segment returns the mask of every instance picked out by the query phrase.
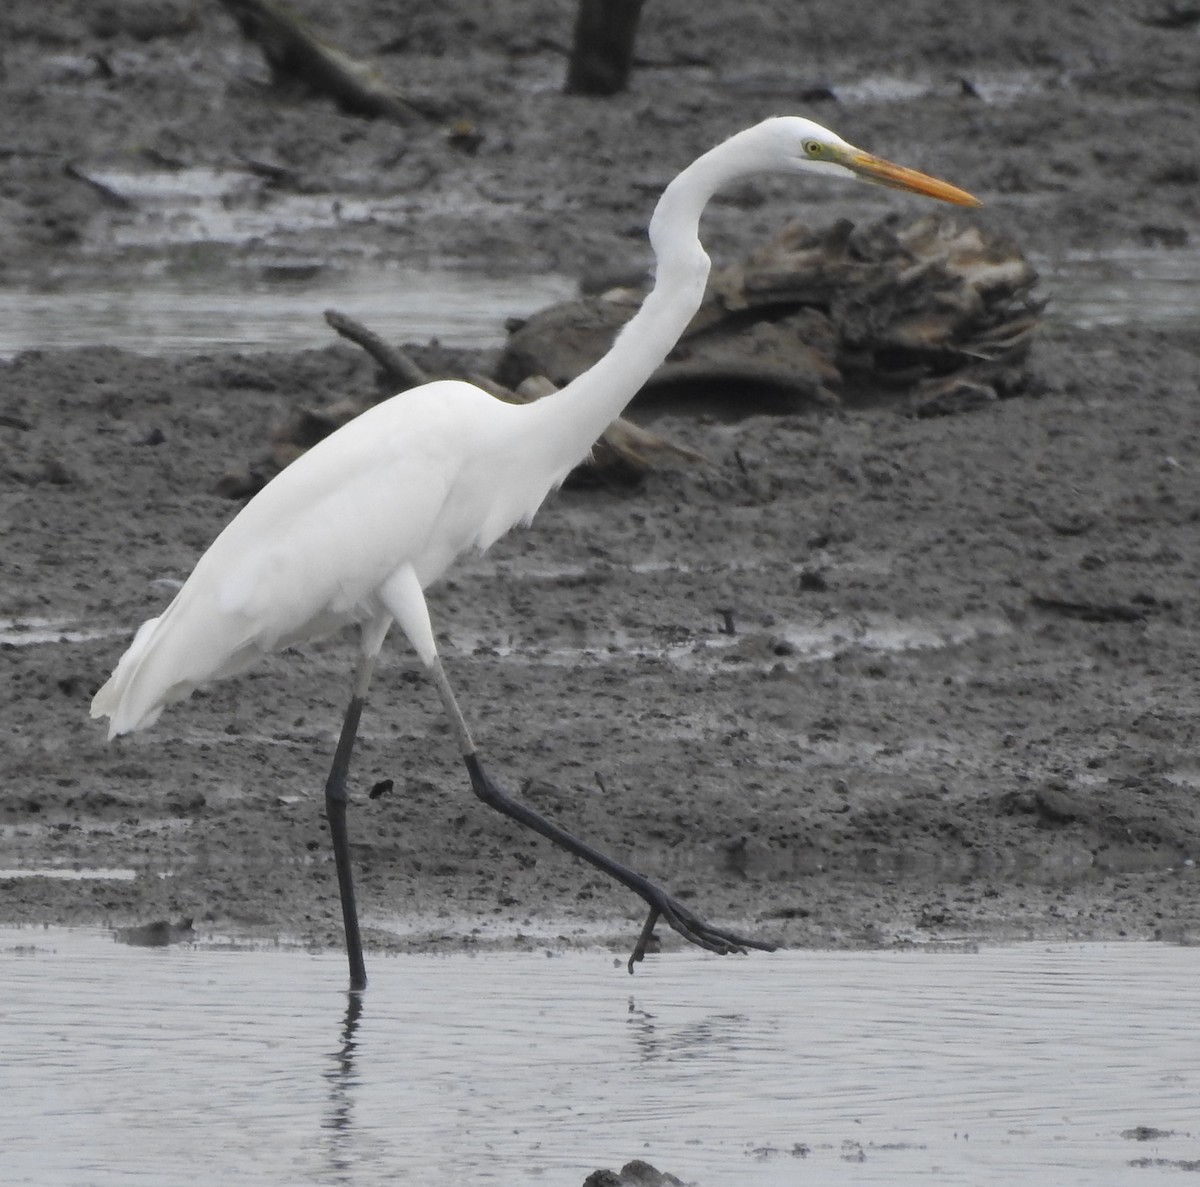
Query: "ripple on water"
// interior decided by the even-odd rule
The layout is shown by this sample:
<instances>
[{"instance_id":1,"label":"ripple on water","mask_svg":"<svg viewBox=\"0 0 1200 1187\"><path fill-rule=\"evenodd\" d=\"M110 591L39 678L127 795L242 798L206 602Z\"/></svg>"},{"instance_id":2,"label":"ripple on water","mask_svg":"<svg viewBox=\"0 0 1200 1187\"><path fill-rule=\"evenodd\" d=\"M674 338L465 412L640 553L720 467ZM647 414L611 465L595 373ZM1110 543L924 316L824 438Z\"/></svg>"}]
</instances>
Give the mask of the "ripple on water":
<instances>
[{"instance_id":1,"label":"ripple on water","mask_svg":"<svg viewBox=\"0 0 1200 1187\"><path fill-rule=\"evenodd\" d=\"M6 1035L0 1136L8 1185L126 1184L132 1180L210 1184L581 1183L589 1171L640 1157L691 1182L792 1187L800 1176L827 1184L1144 1183L1141 1157L1181 1163L1196 1156L1200 1047L1193 1028L1200 950L1159 945L1027 945L970 952L790 952L725 960L688 952L655 957L632 980L608 952L376 957L366 997L348 1014L340 954L125 948L100 935L28 929L0 932L0 1001Z\"/></svg>"}]
</instances>

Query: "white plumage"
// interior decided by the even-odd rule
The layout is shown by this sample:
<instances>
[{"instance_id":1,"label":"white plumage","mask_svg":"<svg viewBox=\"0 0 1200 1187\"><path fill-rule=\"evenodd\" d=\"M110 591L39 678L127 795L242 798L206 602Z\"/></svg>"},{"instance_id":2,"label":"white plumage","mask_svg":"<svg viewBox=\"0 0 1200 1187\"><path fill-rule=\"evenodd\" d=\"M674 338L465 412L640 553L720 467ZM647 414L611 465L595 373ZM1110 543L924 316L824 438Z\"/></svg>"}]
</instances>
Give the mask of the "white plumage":
<instances>
[{"instance_id":1,"label":"white plumage","mask_svg":"<svg viewBox=\"0 0 1200 1187\"><path fill-rule=\"evenodd\" d=\"M402 393L374 407L312 448L259 492L212 543L163 615L144 624L91 705L93 717L109 717L109 737L150 726L167 706L203 684L244 671L262 655L357 624L362 628L355 686L325 793L337 862L353 988L366 985L345 830L346 780L350 754L375 658L392 621L398 622L437 686L476 794L487 803L623 882L650 905L650 915L629 965L639 959L660 915L691 942L720 953L769 946L704 923L654 885L509 797L486 775L440 663L423 593L463 551L485 549L518 522L527 521L653 373L689 323L703 299L710 263L698 239L699 218L709 198L721 185L759 171L806 172L863 179L961 204L976 201L955 187L864 153L814 122L782 116L741 132L700 157L667 187L649 224L657 271L655 287L604 358L562 390L527 406L504 403L465 382L439 381Z\"/></svg>"},{"instance_id":2,"label":"white plumage","mask_svg":"<svg viewBox=\"0 0 1200 1187\"><path fill-rule=\"evenodd\" d=\"M267 485L215 539L163 615L144 624L91 706L93 715L110 717L109 737L152 725L166 704L183 698L200 685L245 671L263 654L331 634L348 624L370 622L387 613L380 594L389 578L406 567L422 589L435 582L462 551L485 549L518 522L530 520L550 489L563 479L572 462L546 469L543 444L527 423L546 412L501 402L470 384L443 380L405 392L366 411L305 453ZM432 658L425 638L412 639L425 662Z\"/></svg>"}]
</instances>

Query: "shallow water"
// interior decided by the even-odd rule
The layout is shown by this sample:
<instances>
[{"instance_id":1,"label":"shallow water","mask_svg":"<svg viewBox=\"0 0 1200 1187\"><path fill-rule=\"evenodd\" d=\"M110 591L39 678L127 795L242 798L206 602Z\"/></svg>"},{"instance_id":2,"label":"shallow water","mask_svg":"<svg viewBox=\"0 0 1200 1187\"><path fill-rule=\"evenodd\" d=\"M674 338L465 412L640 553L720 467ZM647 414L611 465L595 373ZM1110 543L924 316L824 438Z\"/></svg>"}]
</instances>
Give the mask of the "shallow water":
<instances>
[{"instance_id":1,"label":"shallow water","mask_svg":"<svg viewBox=\"0 0 1200 1187\"><path fill-rule=\"evenodd\" d=\"M532 644L506 633L471 632L457 627L445 632L448 645L468 655L483 650L514 664L569 667L627 664L630 657L649 658L689 671L729 671L753 667L766 671L824 661L852 652L895 653L956 647L978 638L1010 634L1012 627L1005 620L984 616L940 620L935 618L903 619L889 614L827 615L807 621L778 623L769 638L732 631L699 635L681 642L667 641L649 630L636 634L626 630L589 629L577 631L578 638ZM739 654L738 648L750 643L749 655ZM0 629L0 643L7 638Z\"/></svg>"},{"instance_id":2,"label":"shallow water","mask_svg":"<svg viewBox=\"0 0 1200 1187\"><path fill-rule=\"evenodd\" d=\"M249 352L315 349L340 341L324 321L323 312L332 307L361 321L389 341L422 342L435 338L450 346L484 349L501 345L506 338L505 321L571 296L575 288L562 277L491 277L458 271L429 272L365 265L280 276L271 271L220 269L191 272L65 278L52 284L29 284L0 287L0 358L11 357L23 350L108 345L152 356L227 350Z\"/></svg>"},{"instance_id":3,"label":"shallow water","mask_svg":"<svg viewBox=\"0 0 1200 1187\"><path fill-rule=\"evenodd\" d=\"M642 1158L701 1186L823 1184L1138 1184L1178 1173L1200 1155L1200 1044L1195 1029L1200 950L1159 945L1026 945L973 952L789 953L726 960L688 952L653 957L632 980L608 952L376 957L359 1015L348 1014L341 955L121 947L104 933L0 929L0 1018L3 1028L0 1129L5 1184L63 1187L126 1184L580 1184L593 1169Z\"/></svg>"},{"instance_id":4,"label":"shallow water","mask_svg":"<svg viewBox=\"0 0 1200 1187\"><path fill-rule=\"evenodd\" d=\"M1051 261L1038 262L1043 287L1050 297L1048 316L1083 327L1127 324L1171 328L1194 324L1200 307L1200 254L1194 249L1145 249L1103 252L1079 252Z\"/></svg>"},{"instance_id":5,"label":"shallow water","mask_svg":"<svg viewBox=\"0 0 1200 1187\"><path fill-rule=\"evenodd\" d=\"M265 264L260 268L219 266L61 277L50 283L26 283L0 287L0 359L27 350L104 344L153 355L229 350L246 352L319 348L338 340L322 319L324 310L332 306L364 322L387 340L419 343L436 337L450 346L486 349L504 344L506 318L524 316L574 295L575 283L558 275L494 276L453 270L423 271L367 263L341 268L300 263L291 266ZM1131 324L1169 328L1193 322L1200 299L1200 256L1192 250L1146 250L1113 255L1086 254L1037 263L1050 301L1048 317L1083 326Z\"/></svg>"},{"instance_id":6,"label":"shallow water","mask_svg":"<svg viewBox=\"0 0 1200 1187\"><path fill-rule=\"evenodd\" d=\"M975 639L1009 634L1012 627L1002 619L982 615L945 619L926 617L911 620L883 614L832 615L776 625L770 638L716 631L672 642L649 630L634 633L627 630L583 629L534 643L507 632L484 632L455 628L446 632L445 645L468 655L483 651L517 665L571 667L626 664L630 657L649 658L690 671L730 671L751 666L766 671L780 667L789 669L855 652L891 653L956 647ZM51 618L0 619L0 646L72 645L109 637L130 635L136 624L97 627L63 616ZM736 649L750 642L749 655L740 655ZM521 574L509 570L512 582L523 579Z\"/></svg>"}]
</instances>

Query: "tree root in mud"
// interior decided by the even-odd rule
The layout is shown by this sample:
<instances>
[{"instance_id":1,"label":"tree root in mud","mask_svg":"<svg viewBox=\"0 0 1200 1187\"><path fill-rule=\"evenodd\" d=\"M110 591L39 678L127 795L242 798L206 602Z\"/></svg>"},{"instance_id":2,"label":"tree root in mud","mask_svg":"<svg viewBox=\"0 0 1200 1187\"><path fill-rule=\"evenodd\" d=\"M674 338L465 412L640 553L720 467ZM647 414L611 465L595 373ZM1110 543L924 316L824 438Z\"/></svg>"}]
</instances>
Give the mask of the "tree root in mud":
<instances>
[{"instance_id":1,"label":"tree root in mud","mask_svg":"<svg viewBox=\"0 0 1200 1187\"><path fill-rule=\"evenodd\" d=\"M622 417L613 422L596 442L591 455L568 480L579 485L615 484L626 485L636 483L648 469L665 461L707 463L705 456L671 441ZM320 408L298 407L274 436L269 455L248 468L229 470L218 482L216 492L232 498L248 498L291 461L371 405L371 401L344 399ZM363 348L379 366L377 389L382 399L434 379L405 352L338 310L326 310L325 320L339 335ZM468 374L465 379L499 399L513 403L529 403L559 389L542 376L530 376L512 390L481 374Z\"/></svg>"}]
</instances>

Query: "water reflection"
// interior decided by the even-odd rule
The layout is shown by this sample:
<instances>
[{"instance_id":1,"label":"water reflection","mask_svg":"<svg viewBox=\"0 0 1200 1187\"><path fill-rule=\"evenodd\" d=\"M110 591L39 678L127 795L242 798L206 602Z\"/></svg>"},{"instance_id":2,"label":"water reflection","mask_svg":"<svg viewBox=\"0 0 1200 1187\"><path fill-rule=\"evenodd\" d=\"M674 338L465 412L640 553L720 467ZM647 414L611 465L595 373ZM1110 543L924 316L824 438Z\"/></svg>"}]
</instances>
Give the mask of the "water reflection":
<instances>
[{"instance_id":1,"label":"water reflection","mask_svg":"<svg viewBox=\"0 0 1200 1187\"><path fill-rule=\"evenodd\" d=\"M745 1014L715 1014L676 1025L639 1005L636 998L631 995L628 1005L629 1032L639 1059L643 1063L683 1061L702 1058L707 1064L719 1061L723 1053L746 1052L753 1049L754 1041L750 1020Z\"/></svg>"},{"instance_id":2,"label":"water reflection","mask_svg":"<svg viewBox=\"0 0 1200 1187\"><path fill-rule=\"evenodd\" d=\"M329 1086L329 1103L327 1113L321 1124L329 1133L327 1160L332 1180L350 1182L348 1177L355 1162L353 1123L355 1091L360 1083L355 1070L356 1037L363 1008L364 994L348 991L346 1008L340 1035L340 1045L331 1054L323 1075Z\"/></svg>"}]
</instances>

